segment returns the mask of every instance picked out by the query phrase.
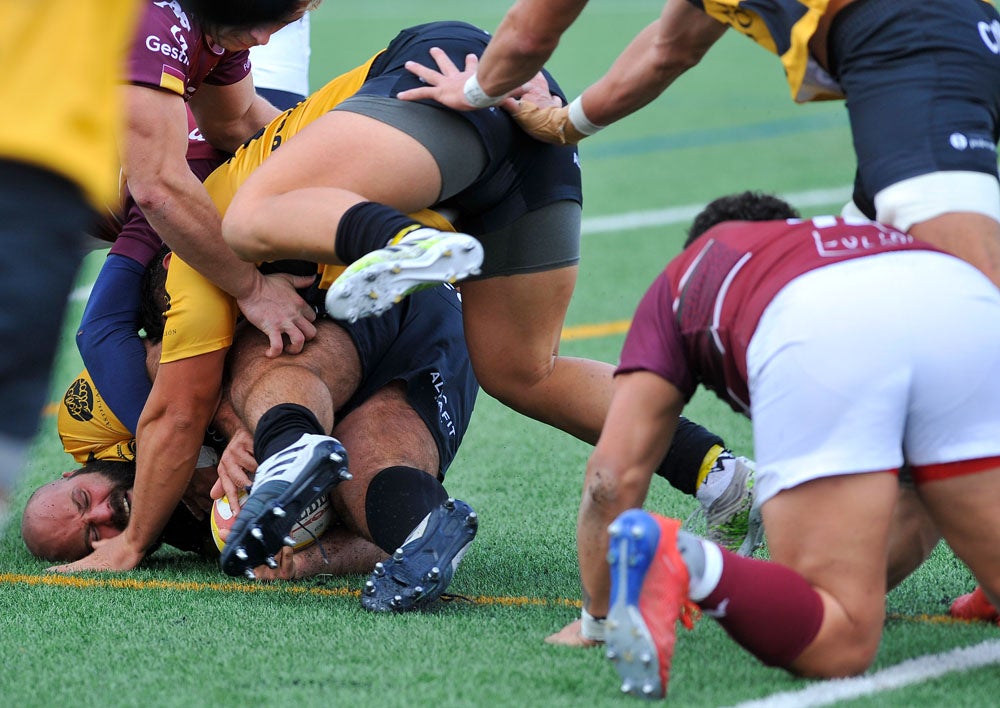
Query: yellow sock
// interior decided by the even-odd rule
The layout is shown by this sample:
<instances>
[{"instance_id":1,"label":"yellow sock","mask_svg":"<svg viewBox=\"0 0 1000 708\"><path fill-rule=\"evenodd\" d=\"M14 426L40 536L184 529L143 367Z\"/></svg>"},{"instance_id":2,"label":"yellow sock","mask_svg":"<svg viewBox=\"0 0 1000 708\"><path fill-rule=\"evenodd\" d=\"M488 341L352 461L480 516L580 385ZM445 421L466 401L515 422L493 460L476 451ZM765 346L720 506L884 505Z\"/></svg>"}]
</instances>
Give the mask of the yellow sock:
<instances>
[{"instance_id":1,"label":"yellow sock","mask_svg":"<svg viewBox=\"0 0 1000 708\"><path fill-rule=\"evenodd\" d=\"M701 487L708 475L715 465L718 458L726 449L717 444L712 446L703 459L696 481L696 491Z\"/></svg>"}]
</instances>

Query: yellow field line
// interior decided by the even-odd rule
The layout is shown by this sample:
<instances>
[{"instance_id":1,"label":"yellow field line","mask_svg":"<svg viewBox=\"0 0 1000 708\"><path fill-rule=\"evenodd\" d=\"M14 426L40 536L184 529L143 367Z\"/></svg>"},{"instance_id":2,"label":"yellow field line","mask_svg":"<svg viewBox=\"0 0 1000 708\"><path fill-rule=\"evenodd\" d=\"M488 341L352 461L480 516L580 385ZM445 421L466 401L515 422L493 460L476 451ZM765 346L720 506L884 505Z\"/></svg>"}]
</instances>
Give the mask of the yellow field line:
<instances>
[{"instance_id":1,"label":"yellow field line","mask_svg":"<svg viewBox=\"0 0 1000 708\"><path fill-rule=\"evenodd\" d=\"M562 341L566 341L595 338L610 336L624 333L628 331L631 320L619 320L610 322L588 325L582 325L567 327L563 329L561 337Z\"/></svg>"},{"instance_id":2,"label":"yellow field line","mask_svg":"<svg viewBox=\"0 0 1000 708\"><path fill-rule=\"evenodd\" d=\"M179 581L143 580L124 578L100 578L55 574L36 575L0 573L0 585L51 586L84 589L103 588L133 590L169 590L187 592L212 592L302 594L329 597L359 597L359 591L346 588L330 588L306 587L290 583L185 582ZM444 595L441 599L452 601L465 601L479 605L555 607L581 608L580 600L562 598ZM890 612L886 619L928 624L963 624L971 622L944 615L905 615Z\"/></svg>"},{"instance_id":3,"label":"yellow field line","mask_svg":"<svg viewBox=\"0 0 1000 708\"><path fill-rule=\"evenodd\" d=\"M346 588L329 588L309 587L288 583L191 582L155 580L142 580L126 578L99 578L54 574L36 575L0 573L0 585L50 586L83 589L103 588L133 590L168 590L188 592L282 593L340 597L359 596L359 591ZM449 599L467 601L479 605L579 607L581 601L559 598L470 596L450 595Z\"/></svg>"}]
</instances>

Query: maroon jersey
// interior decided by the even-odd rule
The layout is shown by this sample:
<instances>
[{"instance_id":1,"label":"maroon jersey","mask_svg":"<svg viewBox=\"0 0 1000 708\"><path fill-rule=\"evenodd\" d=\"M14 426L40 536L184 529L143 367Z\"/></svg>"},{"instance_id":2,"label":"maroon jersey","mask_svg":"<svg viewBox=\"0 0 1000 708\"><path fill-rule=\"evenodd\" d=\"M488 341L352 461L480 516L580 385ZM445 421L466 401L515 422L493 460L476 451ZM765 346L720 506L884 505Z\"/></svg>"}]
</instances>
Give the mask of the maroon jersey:
<instances>
[{"instance_id":1,"label":"maroon jersey","mask_svg":"<svg viewBox=\"0 0 1000 708\"><path fill-rule=\"evenodd\" d=\"M836 217L819 217L809 220L756 222L728 221L711 228L669 263L665 271L656 279L639 304L623 348L618 373L640 370L652 371L677 386L689 400L699 383L714 391L738 412L749 414L746 351L763 311L783 287L805 272L847 260L904 250L937 250L911 236L873 222L848 222Z\"/></svg>"},{"instance_id":2,"label":"maroon jersey","mask_svg":"<svg viewBox=\"0 0 1000 708\"><path fill-rule=\"evenodd\" d=\"M182 9L176 0L148 0L142 12L126 65L126 80L131 83L165 90L178 94L186 100L204 83L215 85L231 85L246 77L250 70L249 50L231 52L209 42L202 30Z\"/></svg>"}]
</instances>

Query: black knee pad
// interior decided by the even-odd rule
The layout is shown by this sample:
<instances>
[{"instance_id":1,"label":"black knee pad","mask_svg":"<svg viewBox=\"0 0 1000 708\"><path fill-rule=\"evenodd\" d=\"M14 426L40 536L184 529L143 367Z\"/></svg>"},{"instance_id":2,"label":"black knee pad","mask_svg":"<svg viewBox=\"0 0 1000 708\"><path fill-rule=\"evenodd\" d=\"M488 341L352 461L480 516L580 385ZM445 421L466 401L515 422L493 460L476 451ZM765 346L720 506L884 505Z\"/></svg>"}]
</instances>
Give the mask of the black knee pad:
<instances>
[{"instance_id":1,"label":"black knee pad","mask_svg":"<svg viewBox=\"0 0 1000 708\"><path fill-rule=\"evenodd\" d=\"M366 492L365 507L367 524L373 541L389 554L400 547L410 533L425 516L447 499L448 495L440 481L432 475L412 467L396 466L381 470L371 481Z\"/></svg>"}]
</instances>

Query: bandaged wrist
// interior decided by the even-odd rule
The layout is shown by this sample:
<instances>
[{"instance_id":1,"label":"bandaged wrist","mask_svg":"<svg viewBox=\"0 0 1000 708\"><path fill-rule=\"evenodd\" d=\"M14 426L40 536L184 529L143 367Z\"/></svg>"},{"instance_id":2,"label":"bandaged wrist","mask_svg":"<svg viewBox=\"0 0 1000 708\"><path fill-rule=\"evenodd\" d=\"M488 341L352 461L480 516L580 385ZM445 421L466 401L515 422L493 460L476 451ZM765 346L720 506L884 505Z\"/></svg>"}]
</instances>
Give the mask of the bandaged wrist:
<instances>
[{"instance_id":1,"label":"bandaged wrist","mask_svg":"<svg viewBox=\"0 0 1000 708\"><path fill-rule=\"evenodd\" d=\"M494 97L489 95L484 92L478 81L477 75L474 72L467 80L464 86L464 97L468 104L474 108L480 109L495 105L501 101L503 96Z\"/></svg>"},{"instance_id":2,"label":"bandaged wrist","mask_svg":"<svg viewBox=\"0 0 1000 708\"><path fill-rule=\"evenodd\" d=\"M585 136L589 136L594 134L607 126L600 126L593 123L589 120L584 111L582 104L582 96L579 96L570 103L568 109L568 120L578 132Z\"/></svg>"},{"instance_id":3,"label":"bandaged wrist","mask_svg":"<svg viewBox=\"0 0 1000 708\"><path fill-rule=\"evenodd\" d=\"M605 642L605 618L594 618L585 608L581 608L581 627L580 634L586 639L597 642Z\"/></svg>"},{"instance_id":4,"label":"bandaged wrist","mask_svg":"<svg viewBox=\"0 0 1000 708\"><path fill-rule=\"evenodd\" d=\"M200 450L198 459L196 463L196 469L200 469L205 467L216 466L218 463L219 459L218 455L214 449L208 446L202 446Z\"/></svg>"}]
</instances>

